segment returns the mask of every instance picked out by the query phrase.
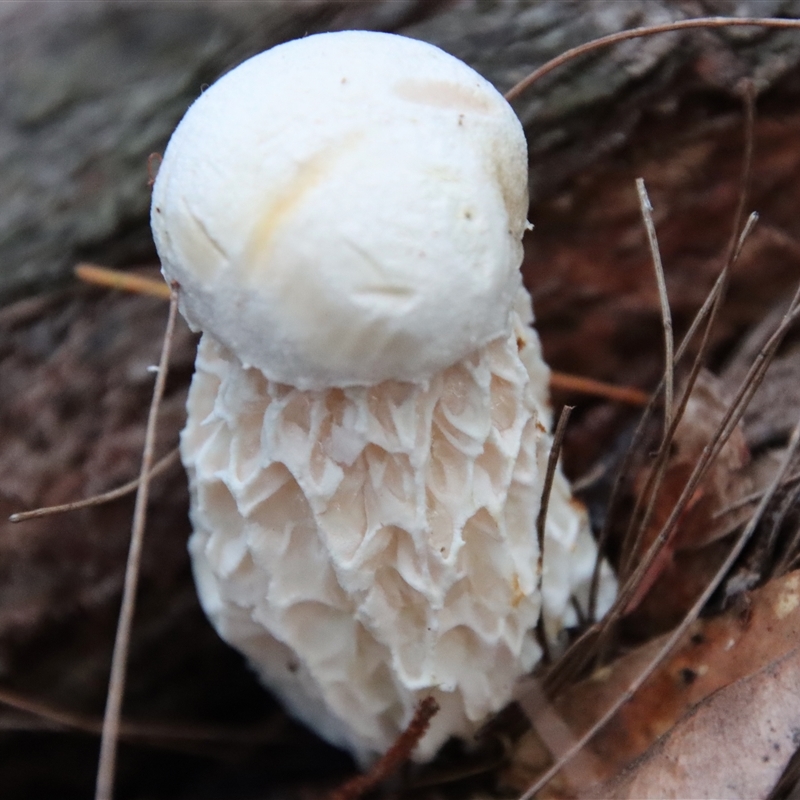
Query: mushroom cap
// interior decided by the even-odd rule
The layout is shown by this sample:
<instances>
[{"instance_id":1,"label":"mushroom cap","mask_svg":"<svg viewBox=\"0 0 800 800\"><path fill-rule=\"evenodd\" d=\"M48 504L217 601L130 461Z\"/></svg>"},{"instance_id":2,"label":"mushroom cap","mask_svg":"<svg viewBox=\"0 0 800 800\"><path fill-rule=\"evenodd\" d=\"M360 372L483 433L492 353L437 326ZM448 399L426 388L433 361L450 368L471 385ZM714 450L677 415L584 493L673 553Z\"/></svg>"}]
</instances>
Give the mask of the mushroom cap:
<instances>
[{"instance_id":1,"label":"mushroom cap","mask_svg":"<svg viewBox=\"0 0 800 800\"><path fill-rule=\"evenodd\" d=\"M421 382L511 329L510 310L517 287L528 203L526 144L522 127L507 102L488 82L465 64L430 44L392 34L348 31L315 35L286 43L249 59L208 88L189 109L170 140L154 186L151 222L165 277L180 283L182 311L192 326L209 332L248 366L258 367L269 379L303 389L371 385L387 379Z\"/></svg>"}]
</instances>

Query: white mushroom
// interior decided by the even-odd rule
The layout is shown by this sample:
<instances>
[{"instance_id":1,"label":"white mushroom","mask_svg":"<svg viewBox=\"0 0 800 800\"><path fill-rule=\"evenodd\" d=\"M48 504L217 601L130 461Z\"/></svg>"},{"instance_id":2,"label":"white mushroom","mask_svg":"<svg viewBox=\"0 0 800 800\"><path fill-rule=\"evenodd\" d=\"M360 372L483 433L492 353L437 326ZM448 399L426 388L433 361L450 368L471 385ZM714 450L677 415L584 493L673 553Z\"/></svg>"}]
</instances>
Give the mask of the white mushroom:
<instances>
[{"instance_id":1,"label":"white mushroom","mask_svg":"<svg viewBox=\"0 0 800 800\"><path fill-rule=\"evenodd\" d=\"M551 439L547 391L548 371L532 328L530 301L519 274L528 201L526 144L521 125L501 95L471 68L429 44L385 33L345 32L296 40L251 58L210 87L190 108L169 142L154 188L151 224L166 278L180 282L182 312L202 334L181 451L191 481L193 534L190 547L201 604L222 637L241 651L294 715L365 762L390 746L424 696L433 694L441 708L415 755L428 760L451 735L468 739L485 718L509 702L516 679L536 665L541 653L534 630L541 612L551 638L575 620L571 596L584 603L596 552L585 517L559 470L550 500L542 576L535 526ZM605 609L615 593L615 579L603 568L599 607Z\"/></svg>"}]
</instances>

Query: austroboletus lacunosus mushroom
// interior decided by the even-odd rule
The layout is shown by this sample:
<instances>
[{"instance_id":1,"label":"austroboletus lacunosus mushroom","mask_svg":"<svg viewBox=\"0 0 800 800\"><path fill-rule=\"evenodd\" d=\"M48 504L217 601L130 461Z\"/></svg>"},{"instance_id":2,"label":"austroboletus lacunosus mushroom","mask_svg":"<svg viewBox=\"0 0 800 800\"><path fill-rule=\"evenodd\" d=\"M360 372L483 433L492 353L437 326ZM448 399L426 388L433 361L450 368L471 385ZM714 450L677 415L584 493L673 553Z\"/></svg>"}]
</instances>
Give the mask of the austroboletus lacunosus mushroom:
<instances>
[{"instance_id":1,"label":"austroboletus lacunosus mushroom","mask_svg":"<svg viewBox=\"0 0 800 800\"><path fill-rule=\"evenodd\" d=\"M472 69L432 45L395 35L355 31L311 36L276 47L245 62L206 90L191 107L170 140L153 190L152 225L165 276L180 283L181 312L202 333L181 447L191 486L192 558L201 604L221 636L242 652L291 712L326 738L367 761L390 746L423 696L433 695L441 708L414 755L428 760L450 736L466 738L510 700L516 679L531 670L542 654L534 631L541 613L550 638L576 620L570 597L585 603L597 551L582 511L559 469L551 495L541 570L535 525L551 441L547 375L519 271L528 204L526 142L520 123L502 96ZM611 604L616 581L604 565L598 610Z\"/></svg>"}]
</instances>

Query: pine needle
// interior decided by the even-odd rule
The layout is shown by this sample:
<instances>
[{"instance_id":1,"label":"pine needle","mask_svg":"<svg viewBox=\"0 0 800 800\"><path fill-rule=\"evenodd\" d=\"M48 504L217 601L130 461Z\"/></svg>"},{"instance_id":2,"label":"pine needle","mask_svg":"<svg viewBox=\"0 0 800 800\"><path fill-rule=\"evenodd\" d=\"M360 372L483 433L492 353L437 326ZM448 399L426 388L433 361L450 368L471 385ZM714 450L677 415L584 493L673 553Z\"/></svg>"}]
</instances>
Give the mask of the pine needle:
<instances>
[{"instance_id":1,"label":"pine needle","mask_svg":"<svg viewBox=\"0 0 800 800\"><path fill-rule=\"evenodd\" d=\"M141 478L137 478L112 490L87 498L60 505L44 507L24 512L13 513L9 518L10 523L17 523L29 520L67 512L87 507L91 507L107 503L125 496L136 490L141 482ZM149 481L164 472L179 460L179 448L176 447L154 465L148 476Z\"/></svg>"},{"instance_id":2,"label":"pine needle","mask_svg":"<svg viewBox=\"0 0 800 800\"><path fill-rule=\"evenodd\" d=\"M551 370L550 377L550 390L570 391L620 402L635 406L644 406L648 403L650 396L646 391L633 387L616 385L589 378Z\"/></svg>"},{"instance_id":3,"label":"pine needle","mask_svg":"<svg viewBox=\"0 0 800 800\"><path fill-rule=\"evenodd\" d=\"M564 406L561 411L554 435L548 458L541 498L539 511L537 516L536 525L539 549L537 569L537 575L542 576L545 544L546 523L552 486L562 447L568 421L574 406ZM552 660L546 631L544 625L544 615L540 613L537 625L537 631L545 661L549 664Z\"/></svg>"},{"instance_id":4,"label":"pine needle","mask_svg":"<svg viewBox=\"0 0 800 800\"><path fill-rule=\"evenodd\" d=\"M170 299L170 287L162 280L147 278L130 272L103 267L87 263L80 263L74 269L75 276L85 283L135 293L154 296L163 299Z\"/></svg>"},{"instance_id":5,"label":"pine needle","mask_svg":"<svg viewBox=\"0 0 800 800\"><path fill-rule=\"evenodd\" d=\"M263 725L239 727L210 726L191 723L180 724L152 722L139 722L120 720L119 735L121 739L145 741L207 742L222 744L261 744L275 741L275 733ZM101 718L68 710L27 697L10 689L0 688L0 703L37 718L43 722L35 728L65 729L93 735L101 735L104 723Z\"/></svg>"},{"instance_id":6,"label":"pine needle","mask_svg":"<svg viewBox=\"0 0 800 800\"><path fill-rule=\"evenodd\" d=\"M146 518L150 476L154 454L158 412L164 392L177 312L178 288L175 283L171 290L171 299L167 325L147 423L139 484L134 511L130 546L126 568L122 602L113 653L110 678L103 726L95 796L95 800L112 800L117 746L120 729L121 709L124 692L128 655Z\"/></svg>"}]
</instances>

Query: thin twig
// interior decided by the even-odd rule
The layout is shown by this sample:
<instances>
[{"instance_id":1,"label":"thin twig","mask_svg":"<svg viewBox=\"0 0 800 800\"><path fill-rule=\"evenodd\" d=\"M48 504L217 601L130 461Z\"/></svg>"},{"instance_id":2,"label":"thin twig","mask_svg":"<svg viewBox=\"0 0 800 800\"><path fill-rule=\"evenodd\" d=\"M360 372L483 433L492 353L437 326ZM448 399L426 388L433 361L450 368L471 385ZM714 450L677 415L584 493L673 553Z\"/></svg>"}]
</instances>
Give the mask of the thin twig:
<instances>
[{"instance_id":1,"label":"thin twig","mask_svg":"<svg viewBox=\"0 0 800 800\"><path fill-rule=\"evenodd\" d=\"M585 54L625 41L637 38L689 29L706 28L717 28L739 26L753 26L773 28L800 28L800 20L751 17L701 17L650 26L645 26L611 34L569 49L536 69L505 93L505 99L512 103L527 89L542 78L559 67Z\"/></svg>"},{"instance_id":2,"label":"thin twig","mask_svg":"<svg viewBox=\"0 0 800 800\"><path fill-rule=\"evenodd\" d=\"M539 549L539 569L541 570L545 541L546 522L551 491L568 421L574 407L565 405L561 411L554 435L548 458L544 482L536 524Z\"/></svg>"},{"instance_id":3,"label":"thin twig","mask_svg":"<svg viewBox=\"0 0 800 800\"><path fill-rule=\"evenodd\" d=\"M414 748L427 731L431 720L440 708L433 696L428 696L419 703L411 721L392 746L373 766L366 774L356 776L330 794L327 800L357 800L376 787L403 764L407 760Z\"/></svg>"},{"instance_id":4,"label":"thin twig","mask_svg":"<svg viewBox=\"0 0 800 800\"><path fill-rule=\"evenodd\" d=\"M653 209L642 178L636 178L636 184L642 217L648 239L660 302L665 352L663 379L664 393L664 417L662 442L654 465L651 470L645 489L637 499L623 543L619 575L626 576L636 555L642 533L646 530L655 508L657 497L666 471L671 444L677 425L677 419L673 425L674 413L674 340L672 320L662 262L652 213ZM685 390L680 412L681 417L702 362L698 354L689 384ZM640 502L647 497L647 505L641 521L637 523ZM710 329L707 324L706 335ZM635 529L638 535L633 535Z\"/></svg>"},{"instance_id":5,"label":"thin twig","mask_svg":"<svg viewBox=\"0 0 800 800\"><path fill-rule=\"evenodd\" d=\"M622 586L610 610L598 626L585 633L593 637L582 658L575 666L582 668L593 654L602 653L607 646L615 623L627 610L632 597L644 576L661 552L690 499L730 436L760 384L783 338L800 314L800 288L798 288L781 322L756 357L710 441L704 448L667 520L650 546L643 558L638 561L635 569ZM673 423L673 428L682 416L689 390L688 387L683 396ZM712 322L719 303L715 303L708 321ZM705 330L704 343L710 328L710 323ZM722 274L730 272L727 265ZM665 454L660 452L658 458L664 458ZM699 366L696 359L693 371ZM733 253L741 252L739 246ZM575 646L581 646L578 639Z\"/></svg>"},{"instance_id":6,"label":"thin twig","mask_svg":"<svg viewBox=\"0 0 800 800\"><path fill-rule=\"evenodd\" d=\"M620 497L624 479L628 476L634 457L655 408L657 399L663 387L664 376L653 392L649 401L643 412L635 430L630 444L616 472L610 493L604 522L598 537L598 552L590 588L589 619L595 619L597 597L599 586L600 568L602 561L601 556L610 533L614 510ZM709 313L715 301L720 295L723 285L721 274L715 282L682 341L675 355L675 366L679 363L698 329Z\"/></svg>"},{"instance_id":7,"label":"thin twig","mask_svg":"<svg viewBox=\"0 0 800 800\"><path fill-rule=\"evenodd\" d=\"M753 214L745 223L743 229L742 224L749 196L755 145L755 104L757 93L755 83L750 79L744 79L737 87L742 97L745 118L744 129L744 149L740 180L740 188L737 205L734 215L732 230L728 251L726 255L726 263L732 265L737 261L745 240L749 234L748 227L752 228L758 218L753 219Z\"/></svg>"},{"instance_id":8,"label":"thin twig","mask_svg":"<svg viewBox=\"0 0 800 800\"><path fill-rule=\"evenodd\" d=\"M782 463L749 523L719 569L702 594L657 654L620 697L584 735L532 786L518 800L529 800L576 754L612 719L623 705L628 702L685 634L698 617L708 600L726 576L756 529L764 513L784 479L800 443L800 419L793 432Z\"/></svg>"},{"instance_id":9,"label":"thin twig","mask_svg":"<svg viewBox=\"0 0 800 800\"><path fill-rule=\"evenodd\" d=\"M783 501L772 523L770 533L762 552L761 560L756 569L757 574L763 575L767 573L768 561L775 551L779 534L788 514L795 506L800 495L800 487L796 487L793 491L789 492ZM787 555L791 558L791 544L774 566L775 573L780 570Z\"/></svg>"},{"instance_id":10,"label":"thin twig","mask_svg":"<svg viewBox=\"0 0 800 800\"><path fill-rule=\"evenodd\" d=\"M648 239L658 290L661 310L665 352L664 370L665 382L664 423L665 436L671 425L674 397L674 340L672 320L662 261L652 214L653 208L646 189L644 179L640 177L636 179L636 186L640 204L640 208Z\"/></svg>"},{"instance_id":11,"label":"thin twig","mask_svg":"<svg viewBox=\"0 0 800 800\"><path fill-rule=\"evenodd\" d=\"M642 578L659 554L690 499L734 429L758 387L782 340L800 314L800 289L798 289L784 318L753 364L709 443L705 446L679 498L673 507L669 516L646 553L620 591L614 604L601 624L607 632L625 611Z\"/></svg>"},{"instance_id":12,"label":"thin twig","mask_svg":"<svg viewBox=\"0 0 800 800\"><path fill-rule=\"evenodd\" d=\"M84 714L73 712L55 707L43 702L25 697L10 689L0 688L0 703L35 716L56 726L92 734L100 734L102 727L102 721Z\"/></svg>"},{"instance_id":13,"label":"thin twig","mask_svg":"<svg viewBox=\"0 0 800 800\"><path fill-rule=\"evenodd\" d=\"M629 473L634 456L656 406L656 400L663 387L666 378L662 376L641 416L633 435L631 442L616 473L608 501L605 519L598 538L598 552L590 588L589 619L595 619L602 553L610 533L614 510L621 495L623 481ZM729 271L724 266L688 329L681 342L674 357L675 367L680 363L694 337L702 324L711 315L706 325L698 355L705 352L710 331L726 289ZM731 264L737 261L744 244L758 220L758 214L754 211L748 219L739 237ZM680 410L676 418L682 418ZM691 380L687 386L693 384Z\"/></svg>"},{"instance_id":14,"label":"thin twig","mask_svg":"<svg viewBox=\"0 0 800 800\"><path fill-rule=\"evenodd\" d=\"M728 514L741 509L757 501L762 498L765 490L759 490L743 497L731 504L714 512L711 519L717 519ZM800 472L796 472L786 478L782 484L782 488L800 481Z\"/></svg>"},{"instance_id":15,"label":"thin twig","mask_svg":"<svg viewBox=\"0 0 800 800\"><path fill-rule=\"evenodd\" d=\"M683 416L698 376L705 360L711 333L727 289L729 268L726 264L722 271L720 287L705 324L697 354L694 359L677 407L670 418L669 426L664 431L660 445L642 490L637 496L622 543L619 574L627 577L636 558L642 537L648 527L656 506L658 495L666 472L666 468L675 434ZM640 518L640 511L643 504L646 509ZM664 386L666 380L666 374L659 385Z\"/></svg>"},{"instance_id":16,"label":"thin twig","mask_svg":"<svg viewBox=\"0 0 800 800\"><path fill-rule=\"evenodd\" d=\"M745 241L758 218L752 213L742 229L742 221L749 191L754 149L755 91L753 81L746 81L742 88L745 117L744 130L744 151L738 199L720 281L720 292L716 295L700 346L674 419L670 398L673 373L668 358L663 380L666 399L664 433L660 449L643 491L637 499L623 542L620 573L626 576L636 556L640 541L650 522L665 473L672 441L705 358L710 340L710 334L723 299L732 267L738 259ZM666 320L669 309L659 250L649 202L643 182L640 178L637 183L642 211L656 271L665 329L666 348L670 348L671 317L668 334ZM647 504L644 515L637 525L637 521L640 505L646 498Z\"/></svg>"},{"instance_id":17,"label":"thin twig","mask_svg":"<svg viewBox=\"0 0 800 800\"><path fill-rule=\"evenodd\" d=\"M162 280L148 278L128 272L99 266L87 263L80 263L73 269L77 278L86 283L129 292L154 296L163 299L170 299L170 287Z\"/></svg>"},{"instance_id":18,"label":"thin twig","mask_svg":"<svg viewBox=\"0 0 800 800\"><path fill-rule=\"evenodd\" d=\"M570 391L595 396L636 406L644 406L648 403L650 396L646 391L633 387L616 385L589 378L551 370L550 377L550 388L563 391Z\"/></svg>"},{"instance_id":19,"label":"thin twig","mask_svg":"<svg viewBox=\"0 0 800 800\"><path fill-rule=\"evenodd\" d=\"M139 722L120 720L119 736L123 739L155 741L157 740L253 744L275 741L275 732L262 725L241 728L237 727L207 726L191 723L180 724L151 722ZM0 703L36 717L50 729L65 729L93 735L101 735L104 721L100 718L67 710L29 698L10 689L0 688Z\"/></svg>"},{"instance_id":20,"label":"thin twig","mask_svg":"<svg viewBox=\"0 0 800 800\"><path fill-rule=\"evenodd\" d=\"M737 204L721 273L718 279L719 289L710 308L710 314L704 330L699 349L691 369L678 407L673 411L668 399L662 443L644 487L636 500L621 547L620 575L628 575L631 565L635 560L640 543L655 510L657 498L664 478L672 442L679 423L684 413L710 344L710 336L726 292L731 270L741 254L742 248L758 218L757 214L751 214L742 228L751 179L755 134L755 88L752 81L746 81L740 85L744 108L744 149ZM667 298L654 226L648 210L650 204L643 186L637 181L642 209L657 275L662 306L662 315ZM665 397L670 397L671 369L667 366L661 383L665 388ZM646 502L644 515L639 520L639 509ZM667 335L665 322L665 340Z\"/></svg>"},{"instance_id":21,"label":"thin twig","mask_svg":"<svg viewBox=\"0 0 800 800\"><path fill-rule=\"evenodd\" d=\"M744 226L737 242L731 262L731 266L737 263L745 243L759 219L759 215L758 212L751 212Z\"/></svg>"},{"instance_id":22,"label":"thin twig","mask_svg":"<svg viewBox=\"0 0 800 800\"><path fill-rule=\"evenodd\" d=\"M127 495L136 490L140 484L141 478L137 478L112 490L87 498L60 505L39 508L25 512L20 512L13 514L9 517L9 522L16 523L107 503ZM149 481L164 472L179 460L180 450L176 447L154 465L148 476Z\"/></svg>"},{"instance_id":23,"label":"thin twig","mask_svg":"<svg viewBox=\"0 0 800 800\"><path fill-rule=\"evenodd\" d=\"M729 246L727 259L718 280L719 290L711 307L698 350L669 427L665 432L644 487L637 497L623 541L620 563L620 574L627 576L636 558L642 537L650 524L666 469L672 442L683 416L695 384L706 357L710 343L710 336L726 292L731 271L739 257L743 246L758 218L758 214L752 213L740 234L733 230ZM741 198L746 191L747 173L743 173ZM640 520L638 511L646 501L645 511Z\"/></svg>"},{"instance_id":24,"label":"thin twig","mask_svg":"<svg viewBox=\"0 0 800 800\"><path fill-rule=\"evenodd\" d=\"M744 244L758 220L758 214L754 212L749 217L736 242L732 258L726 263L680 344L675 355L675 365L679 363L700 326L705 322L701 344L680 402L672 421L673 429L680 422L693 385L708 347L711 331L725 294L732 266L738 259ZM622 483L630 468L635 450L642 438L648 422L655 408L655 399L663 387L664 377L655 391L638 424L630 446L617 473L612 489L606 517L598 542L598 557L593 574L590 592L590 620L595 618L600 569L600 556L611 529L611 512L621 494ZM594 627L586 631L573 645L576 657L570 660L573 673L582 669L593 655L600 650L607 638L611 626L604 623L602 629ZM548 689L554 691L567 677L566 673L561 676L554 674L547 677ZM652 470L648 482L658 477ZM666 449L662 447L660 457L666 457ZM665 441L671 441L672 433ZM646 485L643 497L648 491ZM623 552L626 544L623 540Z\"/></svg>"},{"instance_id":25,"label":"thin twig","mask_svg":"<svg viewBox=\"0 0 800 800\"><path fill-rule=\"evenodd\" d=\"M126 568L121 608L114 647L102 735L96 786L95 800L112 800L117 744L120 727L121 709L124 692L127 662L146 518L147 505L149 494L149 481L154 455L158 410L164 393L177 312L178 296L178 284L173 284L167 325L147 423L140 478L133 517L131 540Z\"/></svg>"},{"instance_id":26,"label":"thin twig","mask_svg":"<svg viewBox=\"0 0 800 800\"><path fill-rule=\"evenodd\" d=\"M547 516L551 491L567 425L570 415L575 407L566 405L562 408L553 437L553 441L549 453L544 482L536 524L539 549L537 568L537 574L542 574ZM537 633L543 653L544 660L547 664L552 662L552 656L544 623L544 615L540 613L537 625Z\"/></svg>"},{"instance_id":27,"label":"thin twig","mask_svg":"<svg viewBox=\"0 0 800 800\"><path fill-rule=\"evenodd\" d=\"M745 148L739 196L728 252L719 275L679 346L673 362L677 365L702 324L706 322L700 349L673 421L673 431L663 438L660 458L666 459L669 450L663 444L671 440L675 427L681 418L709 344L711 331L726 291L730 272L758 218L756 213L751 214L741 231L740 226L748 194L754 147L755 88L751 81L742 86L745 105ZM664 375L644 411L613 481L605 519L598 538L598 551L589 591L589 619L595 619L602 557L611 528L613 512L619 500L624 479L629 473L634 457L656 405L656 399L667 381ZM512 100L537 80L562 64L582 54L626 39L690 27L722 27L732 21L723 17L710 20L693 20L673 25L642 28L613 35L575 48L548 62L514 87L505 97ZM584 668L591 657L603 647L611 627L595 625L588 629L574 642L555 668L545 678L548 691L557 691L559 685ZM623 562L638 511L639 497L636 508L631 516L631 524L623 542ZM655 467L648 478L654 493L658 491L659 476ZM763 20L767 27L786 27L785 21ZM655 502L651 500L643 522L648 522ZM800 22L792 20L787 27L797 27ZM740 19L733 24L746 22ZM648 496L646 490L640 497Z\"/></svg>"}]
</instances>

